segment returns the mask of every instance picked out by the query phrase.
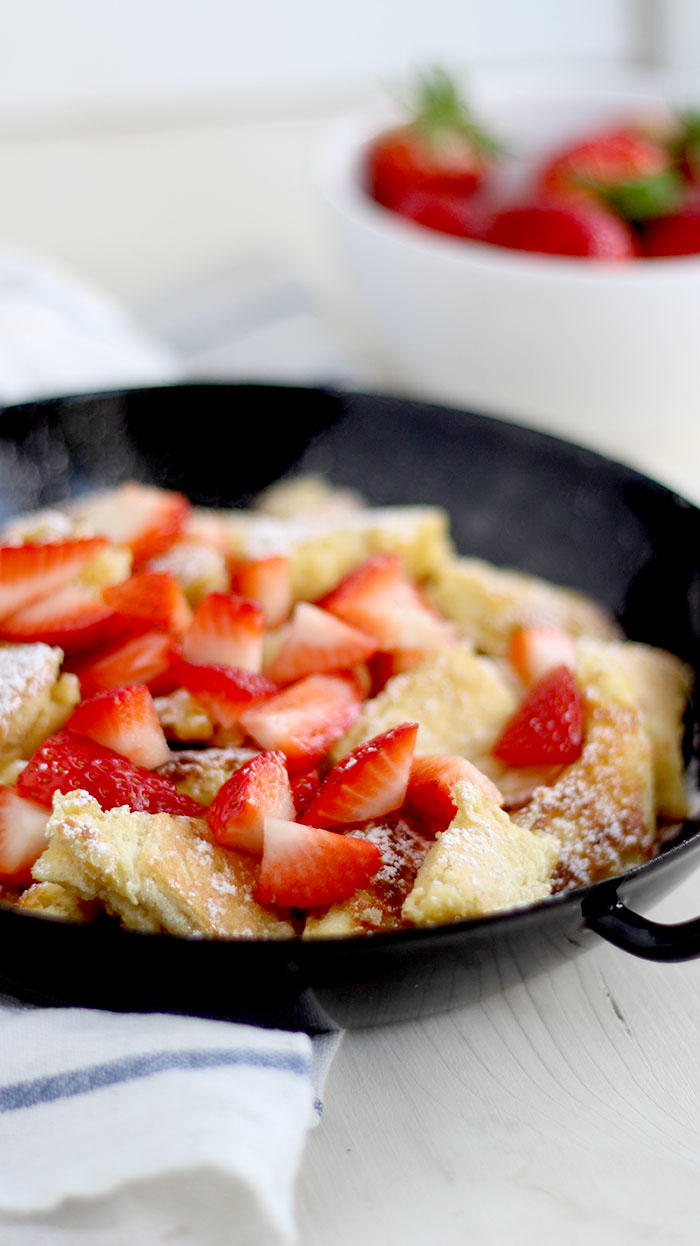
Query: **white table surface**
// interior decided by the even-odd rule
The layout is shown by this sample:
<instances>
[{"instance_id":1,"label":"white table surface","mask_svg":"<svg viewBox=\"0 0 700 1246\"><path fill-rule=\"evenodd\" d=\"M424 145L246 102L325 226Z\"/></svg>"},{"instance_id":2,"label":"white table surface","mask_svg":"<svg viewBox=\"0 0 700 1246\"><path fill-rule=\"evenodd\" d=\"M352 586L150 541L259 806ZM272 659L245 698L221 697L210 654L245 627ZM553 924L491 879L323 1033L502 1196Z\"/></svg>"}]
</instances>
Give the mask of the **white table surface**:
<instances>
[{"instance_id":1,"label":"white table surface","mask_svg":"<svg viewBox=\"0 0 700 1246\"><path fill-rule=\"evenodd\" d=\"M683 1244L697 1243L700 1172L700 964L647 965L603 945L543 977L518 984L479 1005L421 1021L346 1034L327 1083L325 1119L310 1139L298 1191L300 1246L440 1243L445 1246L512 1243ZM313 291L349 349L365 359L365 344L345 301L341 281L323 234L310 172L312 154L326 118L318 115L244 123L225 121L72 137L0 139L0 240L33 246L135 306L207 268L255 251L275 254L292 265ZM680 920L700 913L700 882L696 875L654 911L664 920ZM675 483L700 498L694 464L674 464ZM644 446L635 447L637 461L644 461Z\"/></svg>"}]
</instances>

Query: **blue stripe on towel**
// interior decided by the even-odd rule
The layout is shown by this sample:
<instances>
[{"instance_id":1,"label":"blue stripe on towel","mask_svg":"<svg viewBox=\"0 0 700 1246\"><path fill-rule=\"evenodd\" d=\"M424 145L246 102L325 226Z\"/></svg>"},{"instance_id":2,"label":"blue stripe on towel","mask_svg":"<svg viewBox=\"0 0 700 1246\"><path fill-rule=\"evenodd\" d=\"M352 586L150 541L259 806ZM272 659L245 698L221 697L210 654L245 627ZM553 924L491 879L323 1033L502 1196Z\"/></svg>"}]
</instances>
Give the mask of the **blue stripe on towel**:
<instances>
[{"instance_id":1,"label":"blue stripe on towel","mask_svg":"<svg viewBox=\"0 0 700 1246\"><path fill-rule=\"evenodd\" d=\"M195 1070L238 1065L274 1069L312 1078L312 1065L310 1059L291 1053L257 1051L253 1049L225 1049L167 1050L132 1056L109 1062L71 1070L61 1073L17 1082L0 1087L0 1113L10 1112L84 1094L121 1083L172 1070Z\"/></svg>"}]
</instances>

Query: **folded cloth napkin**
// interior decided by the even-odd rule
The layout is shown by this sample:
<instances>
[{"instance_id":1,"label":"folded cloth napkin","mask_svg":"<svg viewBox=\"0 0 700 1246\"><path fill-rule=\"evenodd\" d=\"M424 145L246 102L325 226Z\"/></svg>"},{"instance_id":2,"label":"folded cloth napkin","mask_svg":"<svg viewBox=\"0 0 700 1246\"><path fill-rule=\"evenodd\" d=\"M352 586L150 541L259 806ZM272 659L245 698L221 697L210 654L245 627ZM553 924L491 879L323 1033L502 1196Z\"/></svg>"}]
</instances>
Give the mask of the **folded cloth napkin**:
<instances>
[{"instance_id":1,"label":"folded cloth napkin","mask_svg":"<svg viewBox=\"0 0 700 1246\"><path fill-rule=\"evenodd\" d=\"M294 1239L294 1184L308 1130L318 1121L322 1081L339 1039L333 1034L312 1040L306 1035L181 1016L119 1014L67 1008L29 1008L0 996L0 1240L4 1246L122 1246L177 1241L180 1246L288 1242ZM171 381L194 375L317 382L349 377L317 313L286 272L269 262L242 263L166 299L145 326L103 297L38 258L0 249L0 404L64 393Z\"/></svg>"}]
</instances>

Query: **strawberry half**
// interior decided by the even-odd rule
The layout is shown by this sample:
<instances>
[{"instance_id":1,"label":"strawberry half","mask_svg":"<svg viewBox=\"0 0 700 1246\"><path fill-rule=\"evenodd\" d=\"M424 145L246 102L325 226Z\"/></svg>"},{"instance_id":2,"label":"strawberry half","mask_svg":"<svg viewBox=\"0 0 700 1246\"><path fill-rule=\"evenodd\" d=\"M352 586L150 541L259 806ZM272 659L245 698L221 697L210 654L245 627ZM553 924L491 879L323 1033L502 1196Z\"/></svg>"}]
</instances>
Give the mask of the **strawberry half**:
<instances>
[{"instance_id":1,"label":"strawberry half","mask_svg":"<svg viewBox=\"0 0 700 1246\"><path fill-rule=\"evenodd\" d=\"M211 717L225 728L232 728L242 719L243 713L259 702L272 698L278 690L278 685L265 676L241 669L227 666L194 664L183 661L177 665L173 673L180 686L190 692Z\"/></svg>"},{"instance_id":2,"label":"strawberry half","mask_svg":"<svg viewBox=\"0 0 700 1246\"><path fill-rule=\"evenodd\" d=\"M56 591L78 576L107 543L102 537L71 540L54 543L17 545L0 547L0 618L3 618Z\"/></svg>"},{"instance_id":3,"label":"strawberry half","mask_svg":"<svg viewBox=\"0 0 700 1246\"><path fill-rule=\"evenodd\" d=\"M207 820L217 843L259 854L263 851L263 823L267 816L293 821L295 808L284 756L281 752L272 751L257 755L232 774L219 791L207 811Z\"/></svg>"},{"instance_id":4,"label":"strawberry half","mask_svg":"<svg viewBox=\"0 0 700 1246\"><path fill-rule=\"evenodd\" d=\"M263 609L267 626L276 627L289 617L293 600L291 570L289 559L281 554L262 558L233 562L231 569L231 588L233 592L260 605Z\"/></svg>"},{"instance_id":5,"label":"strawberry half","mask_svg":"<svg viewBox=\"0 0 700 1246\"><path fill-rule=\"evenodd\" d=\"M356 686L352 681L343 677L330 675L311 675L247 710L240 717L241 724L254 740L264 749L280 749L286 756L291 774L311 768L323 757L333 743L343 735L358 714L362 701Z\"/></svg>"},{"instance_id":6,"label":"strawberry half","mask_svg":"<svg viewBox=\"0 0 700 1246\"><path fill-rule=\"evenodd\" d=\"M403 809L405 815L416 820L426 833L433 835L447 827L452 821L457 810L452 794L457 783L466 781L479 788L484 796L499 805L503 805L503 797L498 789L487 776L464 757L456 755L426 755L413 758Z\"/></svg>"},{"instance_id":7,"label":"strawberry half","mask_svg":"<svg viewBox=\"0 0 700 1246\"><path fill-rule=\"evenodd\" d=\"M182 494L135 482L127 482L115 488L91 496L67 508L72 516L85 522L116 545L127 546L132 550L135 563L145 561L166 549L178 536L191 509L188 499Z\"/></svg>"},{"instance_id":8,"label":"strawberry half","mask_svg":"<svg viewBox=\"0 0 700 1246\"><path fill-rule=\"evenodd\" d=\"M192 622L183 639L184 658L191 663L232 666L259 673L262 667L265 618L262 608L256 603L233 594L209 593L196 608Z\"/></svg>"},{"instance_id":9,"label":"strawberry half","mask_svg":"<svg viewBox=\"0 0 700 1246\"><path fill-rule=\"evenodd\" d=\"M102 691L82 702L74 711L65 725L67 729L89 737L143 767L153 769L165 763L171 756L149 689L143 683Z\"/></svg>"},{"instance_id":10,"label":"strawberry half","mask_svg":"<svg viewBox=\"0 0 700 1246\"><path fill-rule=\"evenodd\" d=\"M322 827L353 824L382 816L397 809L404 803L418 728L417 723L403 723L365 742L342 759L329 773L316 796L307 807L303 815L303 822L308 825Z\"/></svg>"},{"instance_id":11,"label":"strawberry half","mask_svg":"<svg viewBox=\"0 0 700 1246\"><path fill-rule=\"evenodd\" d=\"M170 572L140 571L120 583L108 587L103 590L103 601L125 621L126 626L140 631L155 630L181 635L188 629L192 620L192 613L179 583Z\"/></svg>"},{"instance_id":12,"label":"strawberry half","mask_svg":"<svg viewBox=\"0 0 700 1246\"><path fill-rule=\"evenodd\" d=\"M533 684L548 671L557 666L564 665L574 672L576 665L576 648L572 635L563 629L552 626L530 626L517 629L510 638L507 655L508 659L518 675L527 684Z\"/></svg>"},{"instance_id":13,"label":"strawberry half","mask_svg":"<svg viewBox=\"0 0 700 1246\"><path fill-rule=\"evenodd\" d=\"M71 669L79 678L83 696L89 696L104 689L115 688L128 684L141 683L149 685L155 694L163 694L176 688L178 683L170 681L166 688L163 684L163 679L181 658L181 648L171 635L161 632L146 632L128 640L102 648L77 662L71 663Z\"/></svg>"},{"instance_id":14,"label":"strawberry half","mask_svg":"<svg viewBox=\"0 0 700 1246\"><path fill-rule=\"evenodd\" d=\"M131 762L113 750L97 743L88 737L64 728L46 739L29 761L19 777L17 787L19 794L50 809L56 791L65 794L75 790L84 790L96 800L104 810L126 805L133 811L158 812L202 818L205 811L200 803L181 793L167 779Z\"/></svg>"},{"instance_id":15,"label":"strawberry half","mask_svg":"<svg viewBox=\"0 0 700 1246\"><path fill-rule=\"evenodd\" d=\"M398 649L431 650L452 643L456 637L453 626L429 607L411 580L404 574L398 554L384 554L373 557L354 570L317 604L374 639L382 651L393 651Z\"/></svg>"},{"instance_id":16,"label":"strawberry half","mask_svg":"<svg viewBox=\"0 0 700 1246\"><path fill-rule=\"evenodd\" d=\"M327 906L348 898L359 888L365 886L381 867L381 854L375 844L351 836L275 818L265 818L264 843L258 886L254 897L262 904L273 904L302 908Z\"/></svg>"},{"instance_id":17,"label":"strawberry half","mask_svg":"<svg viewBox=\"0 0 700 1246\"><path fill-rule=\"evenodd\" d=\"M492 750L493 754L507 765L513 767L553 764L568 764L575 761L581 755L583 739L583 716L581 698L574 678L568 667L562 665L550 670L531 689L504 729Z\"/></svg>"},{"instance_id":18,"label":"strawberry half","mask_svg":"<svg viewBox=\"0 0 700 1246\"><path fill-rule=\"evenodd\" d=\"M26 606L0 621L0 639L20 642L41 642L59 646L67 653L77 653L101 643L112 629L114 613L91 589L80 584L69 584Z\"/></svg>"},{"instance_id":19,"label":"strawberry half","mask_svg":"<svg viewBox=\"0 0 700 1246\"><path fill-rule=\"evenodd\" d=\"M270 677L282 684L290 683L314 673L324 673L352 666L367 659L376 651L377 645L373 639L325 610L308 603L301 602L296 605L291 621L283 629L283 641L268 670Z\"/></svg>"},{"instance_id":20,"label":"strawberry half","mask_svg":"<svg viewBox=\"0 0 700 1246\"><path fill-rule=\"evenodd\" d=\"M31 882L31 868L48 844L46 828L50 815L45 808L21 796L14 787L0 785L0 881L17 885L25 885Z\"/></svg>"}]
</instances>

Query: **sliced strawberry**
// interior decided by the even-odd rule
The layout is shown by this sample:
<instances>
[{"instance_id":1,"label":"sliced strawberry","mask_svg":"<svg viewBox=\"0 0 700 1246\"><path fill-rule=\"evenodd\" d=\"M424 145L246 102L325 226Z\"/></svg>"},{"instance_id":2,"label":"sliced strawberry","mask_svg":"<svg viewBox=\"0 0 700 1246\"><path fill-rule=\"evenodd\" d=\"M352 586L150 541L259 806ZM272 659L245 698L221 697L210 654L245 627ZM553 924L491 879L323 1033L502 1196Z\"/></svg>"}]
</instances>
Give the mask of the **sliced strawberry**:
<instances>
[{"instance_id":1,"label":"sliced strawberry","mask_svg":"<svg viewBox=\"0 0 700 1246\"><path fill-rule=\"evenodd\" d=\"M0 546L0 618L3 618L56 591L78 576L106 544L102 537L70 540L53 543Z\"/></svg>"},{"instance_id":2,"label":"sliced strawberry","mask_svg":"<svg viewBox=\"0 0 700 1246\"><path fill-rule=\"evenodd\" d=\"M491 752L507 765L513 767L553 764L569 764L581 755L583 735L583 720L581 699L574 677L568 667L561 665L547 672L531 689L504 729Z\"/></svg>"},{"instance_id":3,"label":"sliced strawberry","mask_svg":"<svg viewBox=\"0 0 700 1246\"><path fill-rule=\"evenodd\" d=\"M468 782L479 788L484 796L499 805L503 805L503 798L499 790L484 773L463 757L455 755L427 755L413 758L403 810L406 816L414 818L424 832L433 835L447 827L453 819L457 810L452 794L457 783Z\"/></svg>"},{"instance_id":4,"label":"sliced strawberry","mask_svg":"<svg viewBox=\"0 0 700 1246\"><path fill-rule=\"evenodd\" d=\"M368 664L371 679L370 694L373 698L383 689L390 678L413 668L426 658L425 651L405 649L398 649L392 652L381 651L374 654Z\"/></svg>"},{"instance_id":5,"label":"sliced strawberry","mask_svg":"<svg viewBox=\"0 0 700 1246\"><path fill-rule=\"evenodd\" d=\"M162 680L181 658L181 649L174 637L162 632L146 632L135 637L99 649L79 661L71 663L71 669L79 678L83 696L90 696L98 691L135 683L147 684L156 695L162 695L176 687L176 683L169 679L167 689Z\"/></svg>"},{"instance_id":6,"label":"sliced strawberry","mask_svg":"<svg viewBox=\"0 0 700 1246\"><path fill-rule=\"evenodd\" d=\"M101 643L111 630L114 613L90 588L80 584L69 584L11 614L0 622L0 639L21 642L44 642L51 645L58 645L67 653L77 653Z\"/></svg>"},{"instance_id":7,"label":"sliced strawberry","mask_svg":"<svg viewBox=\"0 0 700 1246\"><path fill-rule=\"evenodd\" d=\"M182 590L174 575L168 572L140 571L118 584L107 587L103 592L103 601L122 617L128 626L132 625L140 631L155 630L181 635L188 629L192 620L192 613Z\"/></svg>"},{"instance_id":8,"label":"sliced strawberry","mask_svg":"<svg viewBox=\"0 0 700 1246\"><path fill-rule=\"evenodd\" d=\"M280 749L286 756L291 774L311 768L325 755L332 743L343 735L358 714L362 700L355 683L343 677L331 675L311 675L247 710L239 718L245 729L263 749Z\"/></svg>"},{"instance_id":9,"label":"sliced strawberry","mask_svg":"<svg viewBox=\"0 0 700 1246\"><path fill-rule=\"evenodd\" d=\"M507 656L515 671L525 683L530 684L535 682L548 671L559 665L564 665L573 671L576 667L576 650L573 637L563 629L552 626L530 626L517 629L510 638Z\"/></svg>"},{"instance_id":10,"label":"sliced strawberry","mask_svg":"<svg viewBox=\"0 0 700 1246\"><path fill-rule=\"evenodd\" d=\"M263 823L267 816L293 821L295 812L292 792L283 753L272 751L257 755L232 774L219 791L207 811L207 820L217 843L259 854L263 851Z\"/></svg>"},{"instance_id":11,"label":"sliced strawberry","mask_svg":"<svg viewBox=\"0 0 700 1246\"><path fill-rule=\"evenodd\" d=\"M214 720L226 728L234 727L242 718L243 713L260 702L273 697L278 690L278 685L264 675L229 666L192 664L183 661L175 669L174 676L182 687L189 691Z\"/></svg>"},{"instance_id":12,"label":"sliced strawberry","mask_svg":"<svg viewBox=\"0 0 700 1246\"><path fill-rule=\"evenodd\" d=\"M304 811L321 787L321 779L317 768L314 767L307 771L303 771L291 780L291 786L295 809L296 819L301 820Z\"/></svg>"},{"instance_id":13,"label":"sliced strawberry","mask_svg":"<svg viewBox=\"0 0 700 1246\"><path fill-rule=\"evenodd\" d=\"M309 603L301 602L296 605L291 621L283 629L284 634L282 644L268 670L270 677L281 683L290 683L313 673L325 673L354 665L369 658L376 649L376 642L370 637L326 611Z\"/></svg>"},{"instance_id":14,"label":"sliced strawberry","mask_svg":"<svg viewBox=\"0 0 700 1246\"><path fill-rule=\"evenodd\" d=\"M380 817L400 807L405 797L418 728L416 723L407 722L386 731L361 745L341 760L329 773L316 796L306 808L302 819L305 824L322 827L337 825L348 825Z\"/></svg>"},{"instance_id":15,"label":"sliced strawberry","mask_svg":"<svg viewBox=\"0 0 700 1246\"><path fill-rule=\"evenodd\" d=\"M17 787L18 793L50 809L55 792L68 793L75 790L84 790L96 800L104 810L126 805L133 811L163 812L175 815L203 817L205 811L200 803L181 793L167 779L131 762L111 749L99 744L88 737L64 728L46 739L29 761L19 777Z\"/></svg>"},{"instance_id":16,"label":"sliced strawberry","mask_svg":"<svg viewBox=\"0 0 700 1246\"><path fill-rule=\"evenodd\" d=\"M0 785L0 882L24 885L31 882L31 868L47 845L46 828L50 815L45 808L21 796L14 787Z\"/></svg>"},{"instance_id":17,"label":"sliced strawberry","mask_svg":"<svg viewBox=\"0 0 700 1246\"><path fill-rule=\"evenodd\" d=\"M185 495L132 481L109 490L88 497L70 507L70 515L86 523L98 533L103 535L115 544L128 546L132 550L135 563L145 560L161 552L173 542L182 528L190 510L190 504Z\"/></svg>"},{"instance_id":18,"label":"sliced strawberry","mask_svg":"<svg viewBox=\"0 0 700 1246\"><path fill-rule=\"evenodd\" d=\"M261 903L303 908L325 906L347 899L359 888L365 886L381 867L381 854L375 844L351 836L275 818L266 818L264 826L264 846L256 898Z\"/></svg>"},{"instance_id":19,"label":"sliced strawberry","mask_svg":"<svg viewBox=\"0 0 700 1246\"><path fill-rule=\"evenodd\" d=\"M290 560L284 555L275 555L266 558L252 559L234 562L231 568L231 585L232 591L259 604L263 609L267 626L276 627L289 617L293 600Z\"/></svg>"},{"instance_id":20,"label":"sliced strawberry","mask_svg":"<svg viewBox=\"0 0 700 1246\"><path fill-rule=\"evenodd\" d=\"M165 763L171 756L149 689L142 683L102 691L82 702L73 712L66 724L66 728L87 736L143 767L152 769Z\"/></svg>"},{"instance_id":21,"label":"sliced strawberry","mask_svg":"<svg viewBox=\"0 0 700 1246\"><path fill-rule=\"evenodd\" d=\"M453 642L455 638L454 627L428 606L412 581L404 574L398 554L383 554L372 558L353 571L332 591L317 603L352 626L373 637L382 651L393 651L398 649L431 650Z\"/></svg>"},{"instance_id":22,"label":"sliced strawberry","mask_svg":"<svg viewBox=\"0 0 700 1246\"><path fill-rule=\"evenodd\" d=\"M186 660L193 663L231 666L259 673L262 667L265 618L261 606L235 594L209 593L196 608L192 622L183 640L183 650Z\"/></svg>"}]
</instances>

